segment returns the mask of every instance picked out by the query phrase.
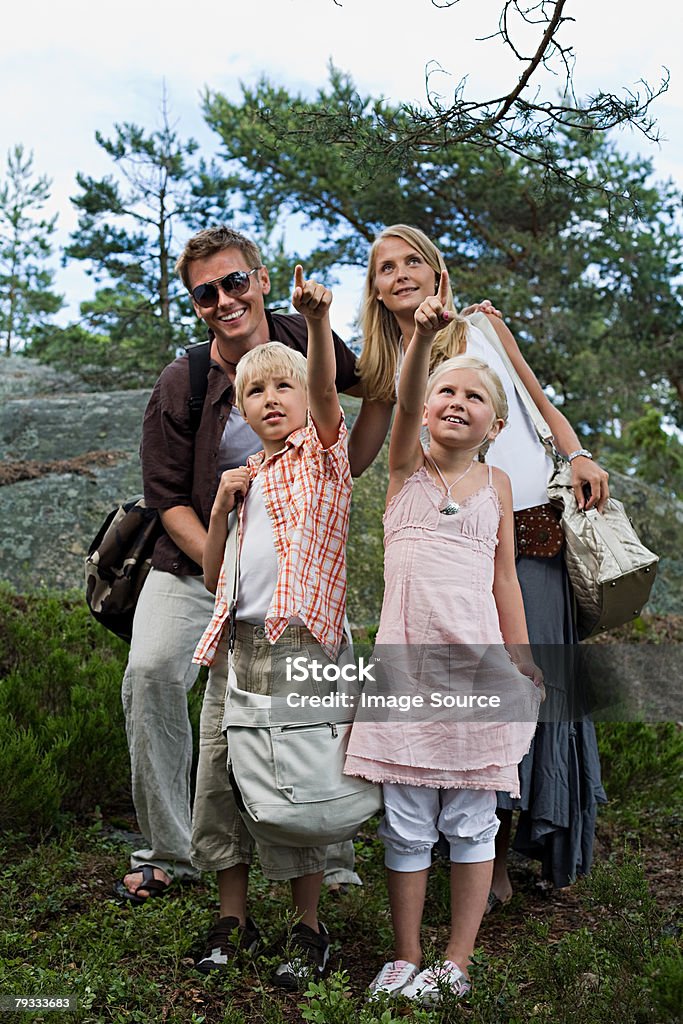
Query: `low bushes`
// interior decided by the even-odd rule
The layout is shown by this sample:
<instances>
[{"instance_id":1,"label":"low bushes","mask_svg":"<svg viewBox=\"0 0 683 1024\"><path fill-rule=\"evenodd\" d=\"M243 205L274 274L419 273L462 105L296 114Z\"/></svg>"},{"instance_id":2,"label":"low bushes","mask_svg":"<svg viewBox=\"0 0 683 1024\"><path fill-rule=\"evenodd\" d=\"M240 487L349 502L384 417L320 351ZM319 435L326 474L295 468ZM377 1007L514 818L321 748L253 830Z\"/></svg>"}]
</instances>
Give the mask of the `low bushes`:
<instances>
[{"instance_id":1,"label":"low bushes","mask_svg":"<svg viewBox=\"0 0 683 1024\"><path fill-rule=\"evenodd\" d=\"M59 824L64 815L89 813L97 806L113 806L126 796L129 784L129 767L120 696L120 687L127 651L127 646L104 632L90 617L81 599L39 594L24 599L2 585L0 599L0 827L28 833L41 832Z\"/></svg>"},{"instance_id":2,"label":"low bushes","mask_svg":"<svg viewBox=\"0 0 683 1024\"><path fill-rule=\"evenodd\" d=\"M120 692L128 651L127 645L102 628L90 615L80 594L64 596L47 593L19 596L7 584L0 584L0 828L36 836L61 825L66 817L90 815L98 808L103 812L130 808L130 769ZM190 695L190 717L196 732L203 693L202 677Z\"/></svg>"}]
</instances>

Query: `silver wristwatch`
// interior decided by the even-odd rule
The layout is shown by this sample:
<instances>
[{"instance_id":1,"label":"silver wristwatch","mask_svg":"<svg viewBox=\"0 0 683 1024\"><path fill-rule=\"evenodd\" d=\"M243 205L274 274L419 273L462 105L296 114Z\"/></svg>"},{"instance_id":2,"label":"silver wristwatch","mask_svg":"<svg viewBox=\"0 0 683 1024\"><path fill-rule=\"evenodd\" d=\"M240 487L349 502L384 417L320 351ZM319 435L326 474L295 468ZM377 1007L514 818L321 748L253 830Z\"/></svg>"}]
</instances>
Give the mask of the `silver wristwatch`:
<instances>
[{"instance_id":1,"label":"silver wristwatch","mask_svg":"<svg viewBox=\"0 0 683 1024\"><path fill-rule=\"evenodd\" d=\"M592 460L593 456L591 452L584 448L580 448L570 453L567 457L567 461L571 463L576 457L582 456Z\"/></svg>"}]
</instances>

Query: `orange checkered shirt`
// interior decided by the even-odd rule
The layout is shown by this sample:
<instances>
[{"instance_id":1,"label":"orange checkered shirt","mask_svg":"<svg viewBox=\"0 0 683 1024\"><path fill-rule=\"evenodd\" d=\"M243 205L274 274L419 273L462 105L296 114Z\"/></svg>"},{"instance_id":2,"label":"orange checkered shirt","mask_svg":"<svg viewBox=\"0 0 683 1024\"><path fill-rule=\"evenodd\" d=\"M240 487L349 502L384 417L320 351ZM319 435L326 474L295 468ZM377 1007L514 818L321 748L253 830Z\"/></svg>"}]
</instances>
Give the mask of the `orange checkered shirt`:
<instances>
[{"instance_id":1,"label":"orange checkered shirt","mask_svg":"<svg viewBox=\"0 0 683 1024\"><path fill-rule=\"evenodd\" d=\"M347 450L347 431L342 412L338 441L328 449L323 449L313 424L295 431L286 439L285 448L266 461L263 450L248 458L251 480L261 471L264 475L263 490L267 511L271 521L278 564L278 578L265 623L266 635L272 644L281 636L292 618L299 617L329 656L336 657L342 640L346 598L346 551L352 482ZM225 569L223 565L218 581L214 614L197 647L193 661L203 665L212 665L228 619L231 594L226 592ZM240 545L243 506L240 512Z\"/></svg>"}]
</instances>

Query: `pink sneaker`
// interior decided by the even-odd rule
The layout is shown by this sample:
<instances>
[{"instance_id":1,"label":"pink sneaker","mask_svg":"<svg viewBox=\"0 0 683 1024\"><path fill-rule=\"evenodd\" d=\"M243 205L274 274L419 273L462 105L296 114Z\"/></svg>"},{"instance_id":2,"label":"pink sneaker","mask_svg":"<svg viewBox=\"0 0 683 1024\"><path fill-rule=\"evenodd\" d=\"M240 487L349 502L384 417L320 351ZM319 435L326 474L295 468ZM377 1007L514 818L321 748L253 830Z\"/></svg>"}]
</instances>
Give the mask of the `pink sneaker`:
<instances>
[{"instance_id":1,"label":"pink sneaker","mask_svg":"<svg viewBox=\"0 0 683 1024\"><path fill-rule=\"evenodd\" d=\"M369 986L371 999L382 993L393 995L402 994L403 990L417 975L418 969L415 964L399 959L399 960L387 962L378 973Z\"/></svg>"},{"instance_id":2,"label":"pink sneaker","mask_svg":"<svg viewBox=\"0 0 683 1024\"><path fill-rule=\"evenodd\" d=\"M471 989L471 985L461 970L454 962L447 960L441 964L426 969L421 972L401 991L401 995L427 1006L436 1005L441 1002L443 990L450 990L458 998L464 997Z\"/></svg>"}]
</instances>

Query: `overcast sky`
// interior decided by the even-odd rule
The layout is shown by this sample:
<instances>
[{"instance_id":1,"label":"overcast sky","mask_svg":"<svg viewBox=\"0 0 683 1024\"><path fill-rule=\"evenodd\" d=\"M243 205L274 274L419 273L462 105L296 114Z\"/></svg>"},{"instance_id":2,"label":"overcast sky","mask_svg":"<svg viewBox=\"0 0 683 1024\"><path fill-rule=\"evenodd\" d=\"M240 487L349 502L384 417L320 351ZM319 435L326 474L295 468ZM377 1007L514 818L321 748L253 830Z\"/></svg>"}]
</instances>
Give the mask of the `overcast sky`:
<instances>
[{"instance_id":1,"label":"overcast sky","mask_svg":"<svg viewBox=\"0 0 683 1024\"><path fill-rule=\"evenodd\" d=\"M425 100L425 65L435 59L447 73L440 77L440 90L446 99L458 79L468 75L468 96L482 98L514 84L521 70L498 41L476 42L476 38L496 31L500 0L462 0L450 9L439 9L429 0L340 0L340 7L331 0L243 0L196 5L178 0L122 0L102 5L83 0L33 0L4 6L0 36L0 161L15 142L33 150L36 170L53 178L51 212L59 212L60 245L77 222L68 197L76 192L76 171L100 177L112 167L93 139L96 129L110 135L114 122L128 120L150 129L156 127L163 81L182 137L195 136L207 153L217 150L217 139L202 123L198 99L206 86L237 99L240 82L252 83L265 72L273 82L310 94L327 80L327 61L352 74L360 91L394 100ZM576 52L575 88L579 97L600 88L616 91L636 89L641 78L657 84L664 65L672 72L670 89L653 107L664 140L658 147L627 131L618 135L624 150L652 155L659 178L671 177L683 186L683 7L669 0L571 0L565 11L577 20L562 32ZM92 292L79 267L58 272L57 287L73 304ZM358 295L335 295L339 315L350 316ZM358 286L344 282L347 293Z\"/></svg>"}]
</instances>

